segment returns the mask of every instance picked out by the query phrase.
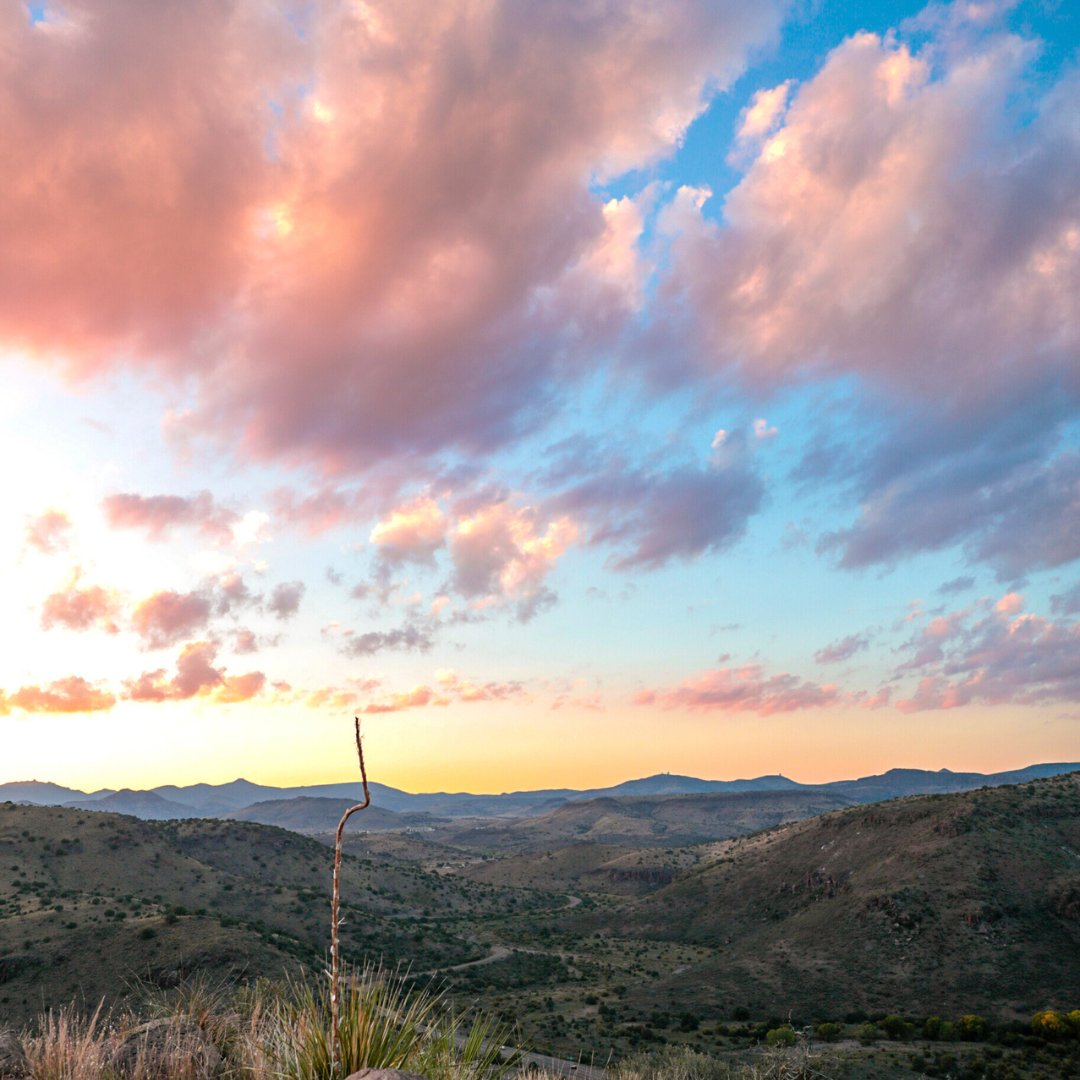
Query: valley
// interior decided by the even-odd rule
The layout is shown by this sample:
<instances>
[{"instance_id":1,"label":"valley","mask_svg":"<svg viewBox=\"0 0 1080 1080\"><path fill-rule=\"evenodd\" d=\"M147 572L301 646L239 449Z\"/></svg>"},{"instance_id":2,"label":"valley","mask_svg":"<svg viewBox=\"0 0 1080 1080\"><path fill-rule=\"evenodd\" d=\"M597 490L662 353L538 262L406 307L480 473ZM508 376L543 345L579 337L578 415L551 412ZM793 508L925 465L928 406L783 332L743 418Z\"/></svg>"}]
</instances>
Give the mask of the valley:
<instances>
[{"instance_id":1,"label":"valley","mask_svg":"<svg viewBox=\"0 0 1080 1080\"><path fill-rule=\"evenodd\" d=\"M405 970L416 984L437 983L464 1012L484 1011L514 1026L524 1043L542 1052L607 1060L650 1047L681 1045L714 1054L735 1053L780 1023L862 1025L868 1018L899 1014L920 1030L926 1017L976 1013L999 1024L1020 1023L1042 1007L1074 1008L1080 996L1080 773L1003 786L854 806L829 792L755 791L569 801L549 813L513 819L412 820L406 828L386 828L391 811L371 812L371 828L347 832L343 873L345 956ZM195 973L234 981L320 970L325 957L332 836L233 819L140 820L105 812L0 803L0 1009L22 1023L49 1005L171 987ZM291 801L306 823L327 824L340 812L341 800L305 795Z\"/></svg>"}]
</instances>

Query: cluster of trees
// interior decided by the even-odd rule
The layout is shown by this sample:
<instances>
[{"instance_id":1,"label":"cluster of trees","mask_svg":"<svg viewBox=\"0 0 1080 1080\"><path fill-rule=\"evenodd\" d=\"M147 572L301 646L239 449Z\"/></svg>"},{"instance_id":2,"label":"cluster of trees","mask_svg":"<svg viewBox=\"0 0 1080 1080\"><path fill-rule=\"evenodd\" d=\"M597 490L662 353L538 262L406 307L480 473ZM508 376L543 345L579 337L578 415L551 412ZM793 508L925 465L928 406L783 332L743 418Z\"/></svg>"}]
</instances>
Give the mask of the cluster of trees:
<instances>
[{"instance_id":1,"label":"cluster of trees","mask_svg":"<svg viewBox=\"0 0 1080 1080\"><path fill-rule=\"evenodd\" d=\"M1037 1012L1033 1017L1031 1023L1032 1032L1037 1035L1050 1040L1080 1039L1080 1009L1075 1009L1067 1013L1048 1009Z\"/></svg>"},{"instance_id":2,"label":"cluster of trees","mask_svg":"<svg viewBox=\"0 0 1080 1080\"><path fill-rule=\"evenodd\" d=\"M891 1013L874 1021L867 1020L852 1031L847 1026L832 1022L818 1023L813 1029L813 1037L822 1042L834 1042L845 1036L853 1036L866 1046L881 1039L908 1040L915 1038L946 1042L952 1041L983 1042L992 1036L991 1024L978 1014L966 1014L952 1021L933 1015L920 1024ZM1030 1023L1030 1035L1050 1041L1080 1040L1080 1008L1068 1012L1046 1009L1035 1013ZM769 1045L794 1045L799 1033L791 1023L772 1025L764 1036ZM1014 1032L1025 1025L1015 1024L1010 1026Z\"/></svg>"}]
</instances>

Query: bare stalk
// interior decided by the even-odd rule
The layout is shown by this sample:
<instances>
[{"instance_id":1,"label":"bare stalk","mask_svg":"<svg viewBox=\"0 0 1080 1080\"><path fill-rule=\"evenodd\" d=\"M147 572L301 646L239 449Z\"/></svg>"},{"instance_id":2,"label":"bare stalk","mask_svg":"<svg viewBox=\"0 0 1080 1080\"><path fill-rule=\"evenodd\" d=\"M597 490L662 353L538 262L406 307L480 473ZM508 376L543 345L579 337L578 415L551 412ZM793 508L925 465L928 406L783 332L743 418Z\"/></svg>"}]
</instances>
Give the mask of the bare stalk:
<instances>
[{"instance_id":1,"label":"bare stalk","mask_svg":"<svg viewBox=\"0 0 1080 1080\"><path fill-rule=\"evenodd\" d=\"M364 795L363 801L346 809L340 820L336 831L332 891L331 916L331 965L330 978L331 1038L331 1076L336 1076L339 1039L339 1010L340 954L339 933L340 871L342 856L342 841L344 828L351 815L370 806L370 797L361 740L359 718L354 716L355 728L355 738Z\"/></svg>"}]
</instances>

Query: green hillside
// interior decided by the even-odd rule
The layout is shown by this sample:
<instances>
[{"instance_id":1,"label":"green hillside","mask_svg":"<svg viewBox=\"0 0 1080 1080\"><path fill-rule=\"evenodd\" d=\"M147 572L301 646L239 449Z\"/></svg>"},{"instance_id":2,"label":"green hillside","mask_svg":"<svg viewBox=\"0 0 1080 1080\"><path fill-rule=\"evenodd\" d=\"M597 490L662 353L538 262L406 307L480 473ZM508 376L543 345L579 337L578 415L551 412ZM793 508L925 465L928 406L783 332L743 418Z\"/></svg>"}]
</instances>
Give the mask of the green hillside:
<instances>
[{"instance_id":1,"label":"green hillside","mask_svg":"<svg viewBox=\"0 0 1080 1080\"><path fill-rule=\"evenodd\" d=\"M300 965L320 966L327 950L332 853L318 841L269 826L208 820L145 822L128 816L0 803L0 1006L8 1019L18 1019L54 1003L115 997L139 981L166 986L197 970L217 975L278 976ZM381 863L346 855L343 870L343 948L349 957L431 968L462 962L483 953L458 929L460 920L479 920L508 908L543 903L545 899L429 873L417 866Z\"/></svg>"},{"instance_id":2,"label":"green hillside","mask_svg":"<svg viewBox=\"0 0 1080 1080\"><path fill-rule=\"evenodd\" d=\"M951 1014L970 1010L1026 1016L1042 1006L1080 999L1080 773L1063 777L957 795L917 797L837 812L745 839L714 845L708 858L666 887L599 915L577 915L579 929L598 928L611 941L627 936L707 947L708 957L648 988L648 995L721 1015L740 1005L754 1013L838 1016L853 1009Z\"/></svg>"}]
</instances>

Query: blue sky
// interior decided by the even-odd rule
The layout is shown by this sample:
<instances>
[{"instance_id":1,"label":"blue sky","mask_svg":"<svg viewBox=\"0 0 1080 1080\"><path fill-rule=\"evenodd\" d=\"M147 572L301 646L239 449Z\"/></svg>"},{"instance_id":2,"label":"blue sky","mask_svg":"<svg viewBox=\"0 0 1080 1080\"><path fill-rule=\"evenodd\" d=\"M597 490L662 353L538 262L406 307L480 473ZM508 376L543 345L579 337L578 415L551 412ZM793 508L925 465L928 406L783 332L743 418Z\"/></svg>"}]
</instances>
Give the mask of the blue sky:
<instances>
[{"instance_id":1,"label":"blue sky","mask_svg":"<svg viewBox=\"0 0 1080 1080\"><path fill-rule=\"evenodd\" d=\"M1068 4L730 4L481 6L339 3L310 4L301 29L289 2L200 11L187 20L115 0L107 4L30 5L0 19L0 109L11 195L0 229L11 267L0 290L0 442L7 457L0 721L6 728L5 779L44 777L88 788L234 778L296 783L348 776L350 716L364 715L374 776L405 787L495 789L610 782L663 769L719 777L778 771L819 781L903 765L992 769L1080 757L1080 322L1080 145L1077 17Z\"/></svg>"}]
</instances>

